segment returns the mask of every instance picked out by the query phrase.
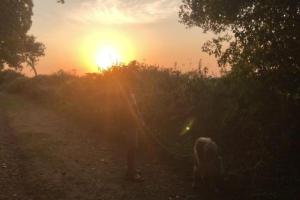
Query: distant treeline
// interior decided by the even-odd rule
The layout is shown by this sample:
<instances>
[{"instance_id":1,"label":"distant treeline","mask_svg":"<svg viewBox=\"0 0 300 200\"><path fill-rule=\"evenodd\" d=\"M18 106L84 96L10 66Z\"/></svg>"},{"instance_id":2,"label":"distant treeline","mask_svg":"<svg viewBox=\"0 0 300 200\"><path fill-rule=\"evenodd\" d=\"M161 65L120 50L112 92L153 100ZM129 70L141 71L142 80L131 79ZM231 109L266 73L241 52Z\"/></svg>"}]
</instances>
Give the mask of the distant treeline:
<instances>
[{"instance_id":1,"label":"distant treeline","mask_svg":"<svg viewBox=\"0 0 300 200\"><path fill-rule=\"evenodd\" d=\"M157 138L170 155L180 158L191 153L191 149L194 139L200 136L207 136L213 138L220 146L224 158L227 175L246 187L260 189L265 193L272 195L277 187L292 192L285 194L285 199L294 199L293 192L299 180L299 165L299 142L300 114L299 93L283 93L273 88L258 78L228 73L220 77L212 77L207 75L205 71L200 68L192 72L184 73L171 69L160 68L149 66L137 62L133 62L126 66L114 67L102 73L87 74L83 76L77 76L61 71L51 75L42 75L32 78L25 77L13 71L0 71L0 89L7 92L23 95L37 102L53 107L64 113L69 117L91 128L100 134L108 134L114 138L122 133L124 127L128 121L126 105L122 97L122 90L130 89L136 96L138 108L145 123L148 128L144 133L152 135L148 139Z\"/></svg>"}]
</instances>

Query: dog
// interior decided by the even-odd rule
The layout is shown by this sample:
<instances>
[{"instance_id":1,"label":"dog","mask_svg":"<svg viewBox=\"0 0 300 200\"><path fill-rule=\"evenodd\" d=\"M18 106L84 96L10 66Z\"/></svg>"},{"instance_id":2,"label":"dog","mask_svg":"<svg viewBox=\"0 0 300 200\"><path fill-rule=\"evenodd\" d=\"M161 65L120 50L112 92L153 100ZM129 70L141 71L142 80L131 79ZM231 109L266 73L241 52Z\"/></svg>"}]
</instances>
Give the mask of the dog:
<instances>
[{"instance_id":1,"label":"dog","mask_svg":"<svg viewBox=\"0 0 300 200\"><path fill-rule=\"evenodd\" d=\"M210 188L208 189L212 189L216 191L224 173L223 162L223 160L219 153L218 147L216 143L210 138L205 137L201 137L195 140L193 151L194 164L193 171L193 188L196 188L198 182L200 178L201 182Z\"/></svg>"}]
</instances>

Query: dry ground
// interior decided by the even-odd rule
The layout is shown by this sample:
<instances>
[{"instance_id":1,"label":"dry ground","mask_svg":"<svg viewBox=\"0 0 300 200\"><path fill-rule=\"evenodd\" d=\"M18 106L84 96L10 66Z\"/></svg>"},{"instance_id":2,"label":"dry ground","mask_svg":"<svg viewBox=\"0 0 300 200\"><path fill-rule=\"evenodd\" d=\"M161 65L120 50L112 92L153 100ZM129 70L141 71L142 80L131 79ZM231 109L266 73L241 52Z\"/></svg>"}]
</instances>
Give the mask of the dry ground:
<instances>
[{"instance_id":1,"label":"dry ground","mask_svg":"<svg viewBox=\"0 0 300 200\"><path fill-rule=\"evenodd\" d=\"M101 138L99 133L92 133L74 124L52 110L32 103L20 97L0 93L0 200L12 199L25 200L93 200L132 199L136 200L145 199L165 200L178 199L207 199L191 189L191 181L190 166L181 172L174 163L167 163L155 156L149 157L140 160L140 167L146 180L142 183L132 183L124 180L125 168L124 149L111 144Z\"/></svg>"}]
</instances>

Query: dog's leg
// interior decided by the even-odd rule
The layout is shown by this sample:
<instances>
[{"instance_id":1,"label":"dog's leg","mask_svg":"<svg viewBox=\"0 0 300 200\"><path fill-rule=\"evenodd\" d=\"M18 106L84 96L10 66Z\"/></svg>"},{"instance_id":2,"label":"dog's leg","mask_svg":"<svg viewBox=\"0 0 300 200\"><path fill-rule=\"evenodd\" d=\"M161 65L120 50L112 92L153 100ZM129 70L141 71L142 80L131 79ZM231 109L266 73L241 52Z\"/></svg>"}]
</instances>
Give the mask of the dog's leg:
<instances>
[{"instance_id":1,"label":"dog's leg","mask_svg":"<svg viewBox=\"0 0 300 200\"><path fill-rule=\"evenodd\" d=\"M197 187L197 183L198 179L197 181L198 177L198 170L196 165L194 165L193 170L193 182L192 187L195 189Z\"/></svg>"}]
</instances>

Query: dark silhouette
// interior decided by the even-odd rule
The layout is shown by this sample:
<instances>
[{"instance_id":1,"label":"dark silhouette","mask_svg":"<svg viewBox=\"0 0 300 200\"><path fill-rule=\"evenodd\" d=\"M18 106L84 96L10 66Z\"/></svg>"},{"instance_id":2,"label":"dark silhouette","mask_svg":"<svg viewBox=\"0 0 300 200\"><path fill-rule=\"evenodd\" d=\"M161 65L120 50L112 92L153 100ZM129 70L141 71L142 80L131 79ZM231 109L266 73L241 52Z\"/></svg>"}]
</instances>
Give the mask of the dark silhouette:
<instances>
[{"instance_id":1,"label":"dark silhouette","mask_svg":"<svg viewBox=\"0 0 300 200\"><path fill-rule=\"evenodd\" d=\"M117 115L118 124L120 124L125 137L127 149L127 169L126 178L131 181L139 182L144 181L137 169L137 161L136 163L138 149L137 149L139 141L139 135L141 132L141 125L143 122L142 118L140 114L135 94L134 95L133 86L131 83L130 78L126 77L124 80L124 76L122 81L116 79L115 81L117 84L118 89L118 93L120 96L120 102L118 111Z\"/></svg>"},{"instance_id":2,"label":"dark silhouette","mask_svg":"<svg viewBox=\"0 0 300 200\"><path fill-rule=\"evenodd\" d=\"M44 51L45 47L42 43L37 42L34 36L28 35L28 32L31 26L32 22L31 18L33 14L33 4L31 0L2 0L0 7L0 17L1 21L0 26L0 70L6 65L12 68L17 69L23 69L24 64L30 66L34 72L37 76L35 65L39 57L44 55Z\"/></svg>"},{"instance_id":3,"label":"dark silhouette","mask_svg":"<svg viewBox=\"0 0 300 200\"><path fill-rule=\"evenodd\" d=\"M194 26L199 26L205 31L212 31L218 36L203 46L203 50L217 57L220 66L224 67L228 66L232 73L237 73L238 76L251 76L261 80L275 89L285 94L290 93L294 95L299 88L300 82L300 59L299 55L300 49L300 11L300 2L292 0L272 1L267 1L255 0L251 1L237 0L231 1L223 0L217 1L195 0L184 0L180 8L179 16L182 23L189 27Z\"/></svg>"}]
</instances>

